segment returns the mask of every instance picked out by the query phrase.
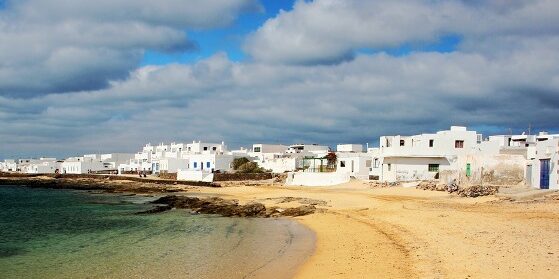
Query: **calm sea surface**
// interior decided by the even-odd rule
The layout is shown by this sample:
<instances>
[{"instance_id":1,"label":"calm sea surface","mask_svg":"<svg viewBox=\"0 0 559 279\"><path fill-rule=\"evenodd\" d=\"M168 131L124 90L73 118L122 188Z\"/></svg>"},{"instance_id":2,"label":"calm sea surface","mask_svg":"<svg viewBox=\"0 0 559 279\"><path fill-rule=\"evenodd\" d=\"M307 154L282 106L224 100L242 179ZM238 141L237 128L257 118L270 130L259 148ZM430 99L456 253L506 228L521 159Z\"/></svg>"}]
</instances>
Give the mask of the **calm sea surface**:
<instances>
[{"instance_id":1,"label":"calm sea surface","mask_svg":"<svg viewBox=\"0 0 559 279\"><path fill-rule=\"evenodd\" d=\"M34 189L16 186L0 186L0 278L290 278L297 268L312 252L314 245L314 234L304 227L289 220L228 218L204 215L193 215L181 209L153 215L139 215L133 214L151 208L147 202L154 199L149 197L104 194L65 190Z\"/></svg>"}]
</instances>

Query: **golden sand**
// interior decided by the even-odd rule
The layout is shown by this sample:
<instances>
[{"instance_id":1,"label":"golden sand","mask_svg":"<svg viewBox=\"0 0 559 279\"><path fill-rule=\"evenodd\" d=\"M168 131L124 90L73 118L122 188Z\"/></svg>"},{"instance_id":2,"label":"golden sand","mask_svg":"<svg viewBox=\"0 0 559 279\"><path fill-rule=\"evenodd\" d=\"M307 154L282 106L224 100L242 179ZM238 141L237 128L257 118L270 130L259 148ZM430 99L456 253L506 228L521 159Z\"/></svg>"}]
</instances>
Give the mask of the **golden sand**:
<instances>
[{"instance_id":1,"label":"golden sand","mask_svg":"<svg viewBox=\"0 0 559 279\"><path fill-rule=\"evenodd\" d=\"M551 200L517 203L500 200L494 197L472 198L462 198L442 192L423 191L411 188L370 188L366 183L353 181L348 184L332 187L237 186L237 187L189 189L186 191L237 199L242 203L256 200L268 206L294 206L297 202L278 204L275 198L288 197L299 197L326 201L325 212L295 218L315 231L317 239L315 252L298 270L295 278L557 278L559 270L559 200Z\"/></svg>"}]
</instances>

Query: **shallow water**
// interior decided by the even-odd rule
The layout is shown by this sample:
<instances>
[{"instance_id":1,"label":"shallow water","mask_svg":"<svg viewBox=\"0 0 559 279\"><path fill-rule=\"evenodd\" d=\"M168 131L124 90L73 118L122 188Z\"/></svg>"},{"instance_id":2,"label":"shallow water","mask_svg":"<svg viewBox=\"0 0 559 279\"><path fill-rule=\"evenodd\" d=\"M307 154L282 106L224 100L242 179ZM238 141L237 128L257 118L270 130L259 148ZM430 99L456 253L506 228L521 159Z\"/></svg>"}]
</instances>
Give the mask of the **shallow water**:
<instances>
[{"instance_id":1,"label":"shallow water","mask_svg":"<svg viewBox=\"0 0 559 279\"><path fill-rule=\"evenodd\" d=\"M306 228L292 221L279 219L255 219L229 218L205 215L193 215L186 211L176 210L154 215L135 215L134 213L151 208L146 202L153 198L138 196L121 196L109 194L89 194L85 192L62 190L36 189L22 187L0 186L0 278L237 278L258 277L288 278L293 275L298 265L310 255L314 246L314 235Z\"/></svg>"}]
</instances>

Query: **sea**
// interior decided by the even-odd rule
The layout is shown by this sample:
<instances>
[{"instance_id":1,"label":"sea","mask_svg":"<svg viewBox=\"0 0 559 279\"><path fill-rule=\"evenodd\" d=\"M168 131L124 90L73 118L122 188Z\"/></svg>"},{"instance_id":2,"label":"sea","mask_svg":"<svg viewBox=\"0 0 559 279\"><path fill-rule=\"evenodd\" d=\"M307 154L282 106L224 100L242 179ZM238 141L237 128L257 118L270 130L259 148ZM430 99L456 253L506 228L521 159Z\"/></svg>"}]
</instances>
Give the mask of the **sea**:
<instances>
[{"instance_id":1,"label":"sea","mask_svg":"<svg viewBox=\"0 0 559 279\"><path fill-rule=\"evenodd\" d=\"M194 214L190 211L178 209L156 214L147 215L135 214L151 208L156 196L150 196L56 189L39 189L22 186L0 186L0 278L205 278L291 278L304 261L312 254L316 236L307 228L289 219L231 218L209 215Z\"/></svg>"}]
</instances>

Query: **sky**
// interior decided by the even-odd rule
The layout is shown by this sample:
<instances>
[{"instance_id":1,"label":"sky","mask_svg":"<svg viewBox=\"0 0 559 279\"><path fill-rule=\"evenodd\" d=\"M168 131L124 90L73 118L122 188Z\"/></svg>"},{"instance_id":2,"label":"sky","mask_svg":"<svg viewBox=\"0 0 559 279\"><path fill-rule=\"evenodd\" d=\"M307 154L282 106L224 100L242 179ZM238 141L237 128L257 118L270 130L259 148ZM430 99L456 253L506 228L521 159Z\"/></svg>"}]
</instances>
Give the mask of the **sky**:
<instances>
[{"instance_id":1,"label":"sky","mask_svg":"<svg viewBox=\"0 0 559 279\"><path fill-rule=\"evenodd\" d=\"M446 129L453 125L462 125L487 135L542 131L559 132L559 0L405 0L401 1L331 0L99 0L95 1L41 0L0 0L0 158L52 156L60 158L87 153L138 151L145 143L205 141L224 142L232 148L259 143L323 143L333 147L339 143L377 144L381 135L409 135Z\"/></svg>"}]
</instances>

